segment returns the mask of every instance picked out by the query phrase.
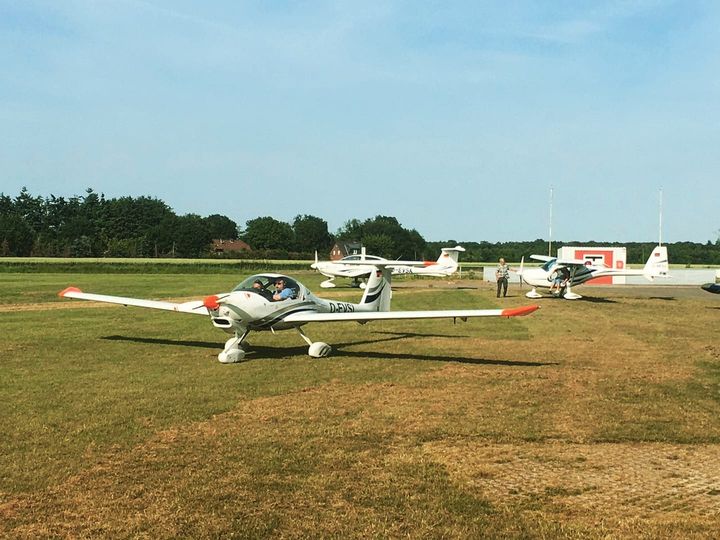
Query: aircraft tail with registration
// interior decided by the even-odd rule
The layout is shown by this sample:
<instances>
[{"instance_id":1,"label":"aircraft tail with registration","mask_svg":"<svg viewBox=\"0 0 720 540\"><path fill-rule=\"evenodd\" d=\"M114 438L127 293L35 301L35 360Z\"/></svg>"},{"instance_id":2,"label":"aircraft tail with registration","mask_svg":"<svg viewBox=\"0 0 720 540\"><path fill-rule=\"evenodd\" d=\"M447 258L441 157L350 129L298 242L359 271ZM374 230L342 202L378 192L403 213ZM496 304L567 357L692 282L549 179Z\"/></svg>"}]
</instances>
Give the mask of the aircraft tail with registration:
<instances>
[{"instance_id":1,"label":"aircraft tail with registration","mask_svg":"<svg viewBox=\"0 0 720 540\"><path fill-rule=\"evenodd\" d=\"M375 267L369 277L360 303L363 311L376 311L381 312L390 311L392 295L391 284L392 269L386 266Z\"/></svg>"},{"instance_id":2,"label":"aircraft tail with registration","mask_svg":"<svg viewBox=\"0 0 720 540\"><path fill-rule=\"evenodd\" d=\"M667 248L668 247L659 245L654 248L647 261L643 269L643 276L650 281L657 277L669 277L669 262Z\"/></svg>"},{"instance_id":3,"label":"aircraft tail with registration","mask_svg":"<svg viewBox=\"0 0 720 540\"><path fill-rule=\"evenodd\" d=\"M441 248L441 253L436 261L425 261L422 266L416 263L401 265L396 262L393 268L393 274L412 274L436 277L445 277L457 272L459 264L459 253L466 250L460 245L453 247L447 247Z\"/></svg>"}]
</instances>

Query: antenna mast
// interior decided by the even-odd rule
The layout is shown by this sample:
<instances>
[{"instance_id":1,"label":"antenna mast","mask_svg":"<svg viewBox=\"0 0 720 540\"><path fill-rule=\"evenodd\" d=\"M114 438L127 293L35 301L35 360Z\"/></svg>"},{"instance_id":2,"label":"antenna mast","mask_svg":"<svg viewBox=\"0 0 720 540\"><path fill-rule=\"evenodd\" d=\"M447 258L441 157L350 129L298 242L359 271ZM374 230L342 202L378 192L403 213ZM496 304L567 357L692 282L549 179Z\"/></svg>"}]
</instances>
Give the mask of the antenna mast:
<instances>
[{"instance_id":1,"label":"antenna mast","mask_svg":"<svg viewBox=\"0 0 720 540\"><path fill-rule=\"evenodd\" d=\"M553 187L551 184L550 188L549 211L549 233L548 252L548 256L552 256L552 230L553 208Z\"/></svg>"},{"instance_id":2,"label":"antenna mast","mask_svg":"<svg viewBox=\"0 0 720 540\"><path fill-rule=\"evenodd\" d=\"M662 186L659 191L659 228L658 243L661 247L662 243L662 229L663 207L663 191Z\"/></svg>"}]
</instances>

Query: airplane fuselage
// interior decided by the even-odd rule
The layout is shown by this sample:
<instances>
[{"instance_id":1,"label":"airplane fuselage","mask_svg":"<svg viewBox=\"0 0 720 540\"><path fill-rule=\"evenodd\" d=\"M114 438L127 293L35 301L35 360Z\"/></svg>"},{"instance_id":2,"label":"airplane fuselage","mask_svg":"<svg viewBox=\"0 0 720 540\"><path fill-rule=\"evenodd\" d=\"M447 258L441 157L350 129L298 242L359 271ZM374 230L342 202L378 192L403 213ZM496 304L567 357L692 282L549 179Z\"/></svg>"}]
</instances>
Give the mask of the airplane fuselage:
<instances>
[{"instance_id":1,"label":"airplane fuselage","mask_svg":"<svg viewBox=\"0 0 720 540\"><path fill-rule=\"evenodd\" d=\"M554 261L550 261L539 268L524 269L522 273L522 280L533 287L548 288L552 286L555 275L555 271L558 265ZM568 281L567 285L574 286L583 284L594 278L608 275L612 275L612 271L608 272L605 268L589 267L578 268Z\"/></svg>"},{"instance_id":2,"label":"airplane fuselage","mask_svg":"<svg viewBox=\"0 0 720 540\"><path fill-rule=\"evenodd\" d=\"M370 295L365 303L355 303L324 299L316 296L308 288L296 281L278 274L265 274L250 277L230 293L215 295L207 299L205 304L210 314L213 325L230 333L247 331L282 330L301 327L304 323L284 321L287 316L298 313L350 313L378 310L372 307L371 303L380 291ZM250 285L253 281L260 279L270 282L278 278L284 278L295 292L292 297L284 300L273 300L272 295L263 289L255 289Z\"/></svg>"}]
</instances>

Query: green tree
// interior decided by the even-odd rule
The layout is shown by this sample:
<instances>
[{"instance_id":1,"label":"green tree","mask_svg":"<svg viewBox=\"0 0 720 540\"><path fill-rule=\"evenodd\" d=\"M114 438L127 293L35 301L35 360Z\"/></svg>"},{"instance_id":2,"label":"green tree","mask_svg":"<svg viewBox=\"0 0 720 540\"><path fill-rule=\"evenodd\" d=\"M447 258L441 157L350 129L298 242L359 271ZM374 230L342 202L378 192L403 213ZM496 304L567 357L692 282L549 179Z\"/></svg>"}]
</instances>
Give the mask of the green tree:
<instances>
[{"instance_id":1,"label":"green tree","mask_svg":"<svg viewBox=\"0 0 720 540\"><path fill-rule=\"evenodd\" d=\"M296 248L298 251L311 253L316 250L319 251L324 251L332 246L333 238L328 231L328 226L326 221L318 217L310 215L299 215L294 218L293 227Z\"/></svg>"},{"instance_id":2,"label":"green tree","mask_svg":"<svg viewBox=\"0 0 720 540\"><path fill-rule=\"evenodd\" d=\"M209 253L212 237L204 219L195 214L190 214L175 218L174 231L173 237L175 244L175 255L179 257L200 257L205 256Z\"/></svg>"},{"instance_id":3,"label":"green tree","mask_svg":"<svg viewBox=\"0 0 720 540\"><path fill-rule=\"evenodd\" d=\"M358 241L361 239L363 232L363 224L359 219L354 218L345 222L341 228L337 231L336 236L337 239L347 241Z\"/></svg>"},{"instance_id":4,"label":"green tree","mask_svg":"<svg viewBox=\"0 0 720 540\"><path fill-rule=\"evenodd\" d=\"M212 240L213 239L233 240L238 238L238 228L237 223L225 216L217 214L213 214L204 219L207 228L211 235Z\"/></svg>"},{"instance_id":5,"label":"green tree","mask_svg":"<svg viewBox=\"0 0 720 540\"><path fill-rule=\"evenodd\" d=\"M424 251L426 243L422 236L415 229L409 230L404 228L395 217L379 215L361 222L356 219L348 220L337 234L338 238L345 240L359 240L366 246L368 252L378 256L382 254L371 249L371 245L375 244L377 249L382 249L385 256L391 258L418 258Z\"/></svg>"},{"instance_id":6,"label":"green tree","mask_svg":"<svg viewBox=\"0 0 720 540\"><path fill-rule=\"evenodd\" d=\"M15 213L15 209L13 201L11 197L4 194L5 193L0 193L0 216L8 215L11 213Z\"/></svg>"},{"instance_id":7,"label":"green tree","mask_svg":"<svg viewBox=\"0 0 720 540\"><path fill-rule=\"evenodd\" d=\"M14 213L21 217L28 226L35 232L39 232L43 229L45 214L45 205L42 197L33 197L28 191L26 187L23 187L20 193L14 202Z\"/></svg>"},{"instance_id":8,"label":"green tree","mask_svg":"<svg viewBox=\"0 0 720 540\"><path fill-rule=\"evenodd\" d=\"M155 225L147 229L146 235L148 246L151 256L159 257L166 256L175 256L176 252L175 235L174 231L176 226L177 216L173 215L168 215Z\"/></svg>"},{"instance_id":9,"label":"green tree","mask_svg":"<svg viewBox=\"0 0 720 540\"><path fill-rule=\"evenodd\" d=\"M394 258L394 244L393 240L390 236L380 233L382 234L369 234L364 236L362 241L368 253L378 256L388 258Z\"/></svg>"},{"instance_id":10,"label":"green tree","mask_svg":"<svg viewBox=\"0 0 720 540\"><path fill-rule=\"evenodd\" d=\"M291 226L287 223L279 221L269 216L254 218L246 222L246 229L242 239L247 243L255 250L288 250L294 245L293 230Z\"/></svg>"},{"instance_id":11,"label":"green tree","mask_svg":"<svg viewBox=\"0 0 720 540\"><path fill-rule=\"evenodd\" d=\"M0 242L5 246L3 250L7 255L16 256L28 256L32 254L33 243L35 235L32 228L23 217L13 213L0 216Z\"/></svg>"},{"instance_id":12,"label":"green tree","mask_svg":"<svg viewBox=\"0 0 720 540\"><path fill-rule=\"evenodd\" d=\"M136 198L126 196L105 201L103 212L103 232L106 238L124 239L141 237L152 228L157 227L165 220L175 216L174 212L162 201L158 199L144 196Z\"/></svg>"}]
</instances>

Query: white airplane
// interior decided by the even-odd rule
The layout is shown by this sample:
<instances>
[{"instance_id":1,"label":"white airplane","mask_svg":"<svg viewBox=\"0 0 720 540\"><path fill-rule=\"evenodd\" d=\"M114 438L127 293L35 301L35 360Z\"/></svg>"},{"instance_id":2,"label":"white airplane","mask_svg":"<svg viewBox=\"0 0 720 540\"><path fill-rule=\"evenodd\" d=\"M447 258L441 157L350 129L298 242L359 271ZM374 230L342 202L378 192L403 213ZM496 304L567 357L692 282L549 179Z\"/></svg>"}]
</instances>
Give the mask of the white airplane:
<instances>
[{"instance_id":1,"label":"white airplane","mask_svg":"<svg viewBox=\"0 0 720 540\"><path fill-rule=\"evenodd\" d=\"M375 320L446 318L466 320L471 317L510 317L528 315L540 307L535 305L504 309L411 311L390 311L391 296L390 269L381 264L370 276L360 304L318 298L307 288L292 278L276 273L259 274L248 277L230 292L212 295L200 300L178 303L85 293L74 287L69 287L59 293L61 297L103 302L209 316L213 326L231 334L218 358L221 363L235 363L245 359L246 338L251 331L277 331L295 328L309 346L308 354L315 358L327 356L332 349L327 343L311 341L301 328L305 324L315 322L355 321L362 324ZM286 292L289 298L282 300L273 300Z\"/></svg>"},{"instance_id":2,"label":"white airplane","mask_svg":"<svg viewBox=\"0 0 720 540\"><path fill-rule=\"evenodd\" d=\"M541 294L536 291L537 288L551 288L556 278L560 276L561 281L554 296L560 296L566 299L578 299L583 297L571 291L573 286L580 285L594 278L606 276L642 276L651 281L657 277L668 277L668 256L666 246L657 245L654 249L642 270L627 269L614 269L603 266L594 266L591 262L577 259L560 259L553 257L538 255L531 255L532 259L544 261L542 266L535 268L524 268L524 257L521 263L520 270L516 272L522 281L532 286L532 290L525 294L529 298L542 298Z\"/></svg>"},{"instance_id":3,"label":"white airplane","mask_svg":"<svg viewBox=\"0 0 720 540\"><path fill-rule=\"evenodd\" d=\"M366 284L362 281L374 271L374 263L386 263L392 270L392 275L406 274L421 275L433 277L443 277L451 275L457 271L459 253L466 251L462 246L442 248L438 261L392 261L372 255L367 255L363 252L359 255L353 255L347 256L337 261L318 261L316 252L314 262L311 267L330 279L324 281L319 285L323 288L330 288L335 287L334 279L338 276L353 279L352 286L364 288ZM358 262L366 262L366 264L358 264Z\"/></svg>"}]
</instances>

